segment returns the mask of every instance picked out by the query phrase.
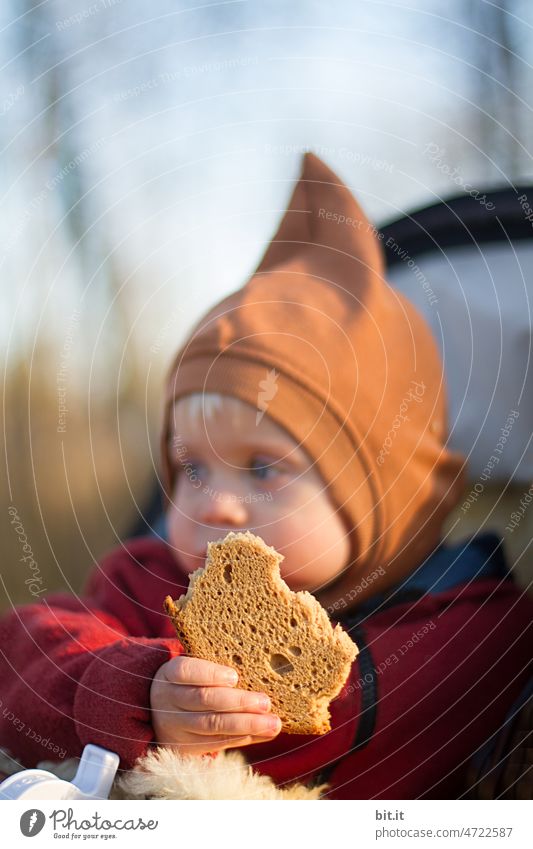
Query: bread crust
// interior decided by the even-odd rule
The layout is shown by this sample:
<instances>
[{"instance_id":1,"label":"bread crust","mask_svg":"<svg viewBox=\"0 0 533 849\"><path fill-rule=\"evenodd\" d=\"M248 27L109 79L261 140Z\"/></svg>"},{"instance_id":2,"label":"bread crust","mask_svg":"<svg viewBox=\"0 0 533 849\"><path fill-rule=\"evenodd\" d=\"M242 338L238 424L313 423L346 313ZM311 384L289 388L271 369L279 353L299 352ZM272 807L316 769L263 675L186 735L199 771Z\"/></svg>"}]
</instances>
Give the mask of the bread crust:
<instances>
[{"instance_id":1,"label":"bread crust","mask_svg":"<svg viewBox=\"0 0 533 849\"><path fill-rule=\"evenodd\" d=\"M331 730L328 705L340 693L359 649L339 624L332 626L326 612L308 591L292 592L281 577L279 567L284 557L251 532L229 533L225 538L208 544L206 565L190 574L188 592L175 601L169 595L165 598L164 607L187 654L233 667L239 674L239 688L268 693L272 703L272 712L281 717L283 732L297 734L323 734Z\"/></svg>"}]
</instances>

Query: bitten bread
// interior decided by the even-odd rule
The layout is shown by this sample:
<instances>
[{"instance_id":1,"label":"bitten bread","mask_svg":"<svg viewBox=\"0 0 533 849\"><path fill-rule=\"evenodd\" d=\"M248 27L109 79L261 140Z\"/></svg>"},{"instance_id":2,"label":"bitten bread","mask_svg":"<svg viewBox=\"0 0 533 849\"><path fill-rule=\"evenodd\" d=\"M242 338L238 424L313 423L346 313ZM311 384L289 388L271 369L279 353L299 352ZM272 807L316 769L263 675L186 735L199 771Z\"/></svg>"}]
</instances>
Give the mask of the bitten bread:
<instances>
[{"instance_id":1,"label":"bitten bread","mask_svg":"<svg viewBox=\"0 0 533 849\"><path fill-rule=\"evenodd\" d=\"M233 667L239 672L239 688L268 693L272 703L272 712L282 718L282 731L300 734L322 734L330 730L329 702L340 692L359 650L338 624L333 628L325 611L314 597L306 591L292 592L281 577L279 566L284 557L250 532L230 533L222 540L209 543L206 564L190 575L188 592L176 601L167 595L164 606L174 625L178 636L188 654Z\"/></svg>"}]
</instances>

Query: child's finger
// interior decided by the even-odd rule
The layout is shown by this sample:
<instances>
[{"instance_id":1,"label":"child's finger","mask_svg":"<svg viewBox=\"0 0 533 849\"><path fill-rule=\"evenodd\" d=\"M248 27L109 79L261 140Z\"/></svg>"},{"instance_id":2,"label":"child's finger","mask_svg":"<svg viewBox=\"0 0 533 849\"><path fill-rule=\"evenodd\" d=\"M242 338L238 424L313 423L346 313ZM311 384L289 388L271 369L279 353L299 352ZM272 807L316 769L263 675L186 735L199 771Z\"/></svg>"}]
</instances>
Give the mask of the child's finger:
<instances>
[{"instance_id":1,"label":"child's finger","mask_svg":"<svg viewBox=\"0 0 533 849\"><path fill-rule=\"evenodd\" d=\"M163 665L165 677L170 683L204 686L235 686L238 681L238 673L232 668L209 661L188 656L176 656Z\"/></svg>"},{"instance_id":2,"label":"child's finger","mask_svg":"<svg viewBox=\"0 0 533 849\"><path fill-rule=\"evenodd\" d=\"M269 711L271 707L270 698L265 694L247 691L235 688L215 687L203 687L180 685L173 689L173 701L177 707L183 710L206 712L206 711L265 712Z\"/></svg>"},{"instance_id":3,"label":"child's finger","mask_svg":"<svg viewBox=\"0 0 533 849\"><path fill-rule=\"evenodd\" d=\"M222 750L247 746L253 744L269 742L273 739L270 737L253 737L249 735L243 737L239 737L215 739L197 735L190 735L188 742L179 744L178 750L180 754L199 755L209 752L211 753Z\"/></svg>"},{"instance_id":4,"label":"child's finger","mask_svg":"<svg viewBox=\"0 0 533 849\"><path fill-rule=\"evenodd\" d=\"M208 752L220 751L226 749L249 745L257 739L249 736L219 739L213 739L198 735L190 735L190 742L180 745L179 749L181 753L192 754L202 754Z\"/></svg>"},{"instance_id":5,"label":"child's finger","mask_svg":"<svg viewBox=\"0 0 533 849\"><path fill-rule=\"evenodd\" d=\"M229 739L223 742L220 748L223 749L235 748L244 746L270 742L273 740L272 736L266 737L248 736L244 738Z\"/></svg>"},{"instance_id":6,"label":"child's finger","mask_svg":"<svg viewBox=\"0 0 533 849\"><path fill-rule=\"evenodd\" d=\"M278 734L281 729L281 720L276 716L271 714L229 713L217 712L201 713L186 711L177 715L180 728L187 733L219 737L245 736L264 737L271 739Z\"/></svg>"}]
</instances>

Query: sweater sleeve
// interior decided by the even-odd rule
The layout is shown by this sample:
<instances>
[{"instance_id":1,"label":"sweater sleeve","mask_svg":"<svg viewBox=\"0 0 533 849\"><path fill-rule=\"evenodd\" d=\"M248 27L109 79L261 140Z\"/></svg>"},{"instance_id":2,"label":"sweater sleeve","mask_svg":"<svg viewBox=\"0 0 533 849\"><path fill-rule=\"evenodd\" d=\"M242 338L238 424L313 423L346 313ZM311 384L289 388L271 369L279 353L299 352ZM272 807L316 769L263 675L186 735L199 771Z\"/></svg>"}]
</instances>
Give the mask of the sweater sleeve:
<instances>
[{"instance_id":1,"label":"sweater sleeve","mask_svg":"<svg viewBox=\"0 0 533 849\"><path fill-rule=\"evenodd\" d=\"M138 617L137 605L119 585L121 567L132 568L131 559L123 554L119 568L112 571L98 569L89 582L90 594L83 598L58 593L44 597L37 603L16 608L0 621L0 678L2 682L0 714L0 744L28 768L43 760L79 756L85 744L90 742L119 753L121 768L129 768L153 740L149 696L152 679L159 666L183 650L179 641L168 637L133 635L125 623Z\"/></svg>"}]
</instances>

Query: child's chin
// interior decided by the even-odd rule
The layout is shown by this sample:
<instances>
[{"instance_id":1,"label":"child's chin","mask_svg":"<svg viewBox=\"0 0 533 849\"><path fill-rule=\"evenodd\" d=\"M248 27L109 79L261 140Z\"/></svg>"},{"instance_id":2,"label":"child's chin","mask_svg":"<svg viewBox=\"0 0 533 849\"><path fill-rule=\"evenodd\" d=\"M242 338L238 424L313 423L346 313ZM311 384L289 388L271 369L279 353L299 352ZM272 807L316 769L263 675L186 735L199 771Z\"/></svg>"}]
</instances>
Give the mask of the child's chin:
<instances>
[{"instance_id":1,"label":"child's chin","mask_svg":"<svg viewBox=\"0 0 533 849\"><path fill-rule=\"evenodd\" d=\"M195 571L199 568L205 566L205 558L200 558L185 554L178 551L175 554L177 560L183 571L188 575Z\"/></svg>"},{"instance_id":2,"label":"child's chin","mask_svg":"<svg viewBox=\"0 0 533 849\"><path fill-rule=\"evenodd\" d=\"M289 573L284 573L282 570L281 576L292 592L296 592L300 591L305 590L312 592L312 585L302 577L298 577L298 575Z\"/></svg>"}]
</instances>

